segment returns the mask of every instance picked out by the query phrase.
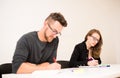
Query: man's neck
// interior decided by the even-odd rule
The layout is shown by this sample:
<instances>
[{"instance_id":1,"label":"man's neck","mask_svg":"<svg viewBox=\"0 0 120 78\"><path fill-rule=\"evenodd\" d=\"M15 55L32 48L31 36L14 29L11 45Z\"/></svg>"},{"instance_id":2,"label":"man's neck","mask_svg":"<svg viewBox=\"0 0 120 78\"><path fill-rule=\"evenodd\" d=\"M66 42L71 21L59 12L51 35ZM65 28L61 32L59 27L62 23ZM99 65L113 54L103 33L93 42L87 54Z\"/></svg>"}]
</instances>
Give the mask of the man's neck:
<instances>
[{"instance_id":1,"label":"man's neck","mask_svg":"<svg viewBox=\"0 0 120 78\"><path fill-rule=\"evenodd\" d=\"M45 42L47 42L44 36L44 32L45 31L41 30L37 32L38 37L40 41Z\"/></svg>"}]
</instances>

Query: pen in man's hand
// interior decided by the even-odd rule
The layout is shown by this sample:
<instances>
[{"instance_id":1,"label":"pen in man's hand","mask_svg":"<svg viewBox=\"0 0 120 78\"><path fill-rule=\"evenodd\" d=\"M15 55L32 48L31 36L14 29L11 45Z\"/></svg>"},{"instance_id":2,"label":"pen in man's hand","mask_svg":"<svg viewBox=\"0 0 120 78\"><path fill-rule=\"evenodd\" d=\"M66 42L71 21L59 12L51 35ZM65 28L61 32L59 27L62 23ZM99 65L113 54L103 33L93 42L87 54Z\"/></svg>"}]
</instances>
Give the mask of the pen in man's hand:
<instances>
[{"instance_id":1,"label":"pen in man's hand","mask_svg":"<svg viewBox=\"0 0 120 78\"><path fill-rule=\"evenodd\" d=\"M56 58L54 56L53 61L56 62Z\"/></svg>"}]
</instances>

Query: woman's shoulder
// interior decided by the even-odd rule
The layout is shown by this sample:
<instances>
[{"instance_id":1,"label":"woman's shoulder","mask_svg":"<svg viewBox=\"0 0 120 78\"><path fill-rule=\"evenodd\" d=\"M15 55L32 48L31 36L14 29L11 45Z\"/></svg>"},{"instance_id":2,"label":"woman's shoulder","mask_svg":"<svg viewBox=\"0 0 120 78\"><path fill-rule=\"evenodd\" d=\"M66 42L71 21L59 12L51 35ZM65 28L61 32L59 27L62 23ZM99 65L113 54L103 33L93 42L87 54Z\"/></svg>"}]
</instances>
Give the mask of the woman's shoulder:
<instances>
[{"instance_id":1,"label":"woman's shoulder","mask_svg":"<svg viewBox=\"0 0 120 78\"><path fill-rule=\"evenodd\" d=\"M85 45L85 41L82 42L75 45L78 47L83 46Z\"/></svg>"},{"instance_id":2,"label":"woman's shoulder","mask_svg":"<svg viewBox=\"0 0 120 78\"><path fill-rule=\"evenodd\" d=\"M77 49L86 49L86 44L84 40L83 42L76 44L75 47Z\"/></svg>"}]
</instances>

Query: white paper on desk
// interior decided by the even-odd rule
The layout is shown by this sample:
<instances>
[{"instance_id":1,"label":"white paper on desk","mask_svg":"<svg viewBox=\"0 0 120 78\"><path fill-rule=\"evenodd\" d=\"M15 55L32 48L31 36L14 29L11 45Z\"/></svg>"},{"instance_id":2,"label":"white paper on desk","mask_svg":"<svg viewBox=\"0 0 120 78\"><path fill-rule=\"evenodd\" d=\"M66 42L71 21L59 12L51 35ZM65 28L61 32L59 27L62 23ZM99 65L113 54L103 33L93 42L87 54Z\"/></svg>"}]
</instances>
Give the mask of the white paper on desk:
<instances>
[{"instance_id":1,"label":"white paper on desk","mask_svg":"<svg viewBox=\"0 0 120 78\"><path fill-rule=\"evenodd\" d=\"M38 70L36 71L35 71L31 74L35 77L33 78L39 78L37 77L44 78L53 78L61 71L59 70Z\"/></svg>"}]
</instances>

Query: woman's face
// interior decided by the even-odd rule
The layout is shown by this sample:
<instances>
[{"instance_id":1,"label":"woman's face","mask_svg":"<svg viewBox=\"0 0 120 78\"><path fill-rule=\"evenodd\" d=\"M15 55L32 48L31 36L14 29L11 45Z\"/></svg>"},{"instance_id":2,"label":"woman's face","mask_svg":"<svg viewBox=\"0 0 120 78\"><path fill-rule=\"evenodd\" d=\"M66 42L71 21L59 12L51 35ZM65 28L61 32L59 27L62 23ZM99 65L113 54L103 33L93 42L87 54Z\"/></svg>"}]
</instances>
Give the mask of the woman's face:
<instances>
[{"instance_id":1,"label":"woman's face","mask_svg":"<svg viewBox=\"0 0 120 78\"><path fill-rule=\"evenodd\" d=\"M90 45L93 47L99 42L100 38L100 37L98 33L93 33L90 37L89 35L89 39L88 37Z\"/></svg>"}]
</instances>

